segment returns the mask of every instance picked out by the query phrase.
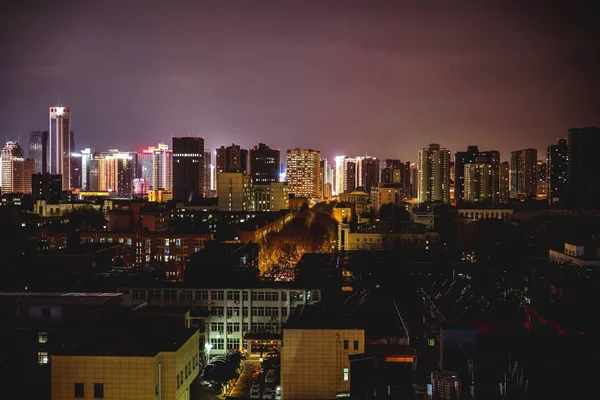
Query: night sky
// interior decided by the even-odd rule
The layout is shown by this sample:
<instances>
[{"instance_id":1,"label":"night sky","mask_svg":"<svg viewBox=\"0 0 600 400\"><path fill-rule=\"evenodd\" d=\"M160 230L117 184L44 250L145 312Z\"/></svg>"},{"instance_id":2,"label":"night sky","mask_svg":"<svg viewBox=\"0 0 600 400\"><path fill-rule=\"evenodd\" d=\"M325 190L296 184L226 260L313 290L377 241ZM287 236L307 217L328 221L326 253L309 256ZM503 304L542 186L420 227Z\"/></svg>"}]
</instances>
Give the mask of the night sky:
<instances>
[{"instance_id":1,"label":"night sky","mask_svg":"<svg viewBox=\"0 0 600 400\"><path fill-rule=\"evenodd\" d=\"M247 147L263 142L278 148L308 147L321 150L327 158L338 154L375 156L415 161L417 150L434 141L456 152L471 144L500 151L506 161L509 151L529 147L542 149L567 133L568 128L600 124L600 37L594 5L573 7L573 2L493 2L422 2L254 1L59 1L14 1L0 10L0 136L25 142L32 128L48 128L48 108L60 99L72 108L77 148L134 150L163 140L170 144L172 135L203 135L209 148L235 143Z\"/></svg>"}]
</instances>

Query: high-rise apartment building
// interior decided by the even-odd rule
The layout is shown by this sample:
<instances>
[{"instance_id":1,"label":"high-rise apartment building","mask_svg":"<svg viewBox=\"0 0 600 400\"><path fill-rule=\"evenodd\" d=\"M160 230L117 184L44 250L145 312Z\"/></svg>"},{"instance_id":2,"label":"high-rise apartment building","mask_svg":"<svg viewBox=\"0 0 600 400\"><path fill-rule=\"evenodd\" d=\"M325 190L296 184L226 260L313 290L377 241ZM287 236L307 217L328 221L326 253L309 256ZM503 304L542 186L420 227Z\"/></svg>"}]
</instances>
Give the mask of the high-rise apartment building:
<instances>
[{"instance_id":1,"label":"high-rise apartment building","mask_svg":"<svg viewBox=\"0 0 600 400\"><path fill-rule=\"evenodd\" d=\"M420 203L427 202L442 202L448 204L450 203L450 151L444 148L441 148L439 144L431 144L418 152L417 168L418 172L418 200Z\"/></svg>"},{"instance_id":2,"label":"high-rise apartment building","mask_svg":"<svg viewBox=\"0 0 600 400\"><path fill-rule=\"evenodd\" d=\"M287 182L272 182L267 184L253 184L254 204L255 211L280 211L285 209L289 209L289 188Z\"/></svg>"},{"instance_id":3,"label":"high-rise apartment building","mask_svg":"<svg viewBox=\"0 0 600 400\"><path fill-rule=\"evenodd\" d=\"M173 151L169 149L167 145L159 142L158 147L152 149L153 153L153 163L152 186L155 191L161 189L165 190L172 191L173 187Z\"/></svg>"},{"instance_id":4,"label":"high-rise apartment building","mask_svg":"<svg viewBox=\"0 0 600 400\"><path fill-rule=\"evenodd\" d=\"M537 167L537 149L524 149L511 152L510 173L511 197L515 198L521 196L534 197L537 192L537 179L536 175Z\"/></svg>"},{"instance_id":5,"label":"high-rise apartment building","mask_svg":"<svg viewBox=\"0 0 600 400\"><path fill-rule=\"evenodd\" d=\"M400 183L401 177L401 168L402 164L400 160L394 159L385 159L383 163L381 170L381 174L380 181L382 183Z\"/></svg>"},{"instance_id":6,"label":"high-rise apartment building","mask_svg":"<svg viewBox=\"0 0 600 400\"><path fill-rule=\"evenodd\" d=\"M335 156L335 194L339 195L346 192L351 192L356 189L358 180L357 169L357 159L355 158L343 156Z\"/></svg>"},{"instance_id":7,"label":"high-rise apartment building","mask_svg":"<svg viewBox=\"0 0 600 400\"><path fill-rule=\"evenodd\" d=\"M227 147L223 146L216 150L216 163L217 173L226 172L238 172L249 173L249 165L248 150L242 148L238 145L233 144Z\"/></svg>"},{"instance_id":8,"label":"high-rise apartment building","mask_svg":"<svg viewBox=\"0 0 600 400\"><path fill-rule=\"evenodd\" d=\"M567 178L569 194L569 200L570 206L574 208L595 209L600 209L600 178L597 155L600 147L600 128L596 127L586 127L588 128L570 129L568 139L568 173Z\"/></svg>"},{"instance_id":9,"label":"high-rise apartment building","mask_svg":"<svg viewBox=\"0 0 600 400\"><path fill-rule=\"evenodd\" d=\"M468 146L466 151L456 152L454 162L454 177L455 197L457 205L458 204L471 202L466 199L465 190L465 165L470 164L471 166L475 164L488 165L489 167L475 168L480 172L484 170L488 171L489 177L486 177L485 182L489 187L483 187L479 184L484 180L476 178L478 183L471 182L471 192L469 198L477 198L484 202L497 203L499 200L499 176L500 156L499 152L494 150L488 151L479 151L478 146ZM478 194L473 194L473 187L478 187ZM470 176L474 177L473 170Z\"/></svg>"},{"instance_id":10,"label":"high-rise apartment building","mask_svg":"<svg viewBox=\"0 0 600 400\"><path fill-rule=\"evenodd\" d=\"M320 161L320 180L319 185L321 189L321 199L327 199L331 198L333 194L334 180L333 181L334 173L334 168L330 167L328 162L325 158Z\"/></svg>"},{"instance_id":11,"label":"high-rise apartment building","mask_svg":"<svg viewBox=\"0 0 600 400\"><path fill-rule=\"evenodd\" d=\"M19 193L30 194L32 191L31 183L32 185L31 177L34 173L35 169L35 161L24 158L24 151L20 146L18 141L9 141L0 153L0 188L2 193Z\"/></svg>"},{"instance_id":12,"label":"high-rise apartment building","mask_svg":"<svg viewBox=\"0 0 600 400\"><path fill-rule=\"evenodd\" d=\"M56 106L49 108L49 123L50 127L49 131L50 139L49 153L48 160L50 173L62 175L63 190L69 190L71 181L70 176L71 167L70 160L72 142L71 135L71 111L69 107Z\"/></svg>"},{"instance_id":13,"label":"high-rise apartment building","mask_svg":"<svg viewBox=\"0 0 600 400\"><path fill-rule=\"evenodd\" d=\"M259 143L258 147L254 147L249 150L250 164L250 169L251 175L255 184L262 184L272 182L278 182L280 171L280 150L271 148L263 143Z\"/></svg>"},{"instance_id":14,"label":"high-rise apartment building","mask_svg":"<svg viewBox=\"0 0 600 400\"><path fill-rule=\"evenodd\" d=\"M38 131L40 130L30 132L28 148L28 158L35 161L35 173L44 173L48 172L48 155L49 135L48 131Z\"/></svg>"},{"instance_id":15,"label":"high-rise apartment building","mask_svg":"<svg viewBox=\"0 0 600 400\"><path fill-rule=\"evenodd\" d=\"M252 179L248 174L241 172L221 172L218 176L217 190L219 194L217 207L219 211L255 211Z\"/></svg>"},{"instance_id":16,"label":"high-rise apartment building","mask_svg":"<svg viewBox=\"0 0 600 400\"><path fill-rule=\"evenodd\" d=\"M197 136L189 136L185 137L173 137L173 197L175 201L191 202L204 197L205 183L204 146L204 138Z\"/></svg>"},{"instance_id":17,"label":"high-rise apartment building","mask_svg":"<svg viewBox=\"0 0 600 400\"><path fill-rule=\"evenodd\" d=\"M89 190L89 165L90 161L94 154L94 150L90 148L86 148L80 151L81 157L81 184L84 191Z\"/></svg>"},{"instance_id":18,"label":"high-rise apartment building","mask_svg":"<svg viewBox=\"0 0 600 400\"><path fill-rule=\"evenodd\" d=\"M536 163L536 177L537 181L536 190L536 194L539 196L547 196L548 192L548 184L547 177L548 179L547 170L547 160L538 160Z\"/></svg>"},{"instance_id":19,"label":"high-rise apartment building","mask_svg":"<svg viewBox=\"0 0 600 400\"><path fill-rule=\"evenodd\" d=\"M510 198L510 165L507 161L501 163L499 167L499 201L503 203L507 203Z\"/></svg>"},{"instance_id":20,"label":"high-rise apartment building","mask_svg":"<svg viewBox=\"0 0 600 400\"><path fill-rule=\"evenodd\" d=\"M380 173L380 162L377 158L370 156L363 157L356 157L357 177L357 186L361 186L364 188L365 192L370 193L371 188L375 186L379 183Z\"/></svg>"},{"instance_id":21,"label":"high-rise apartment building","mask_svg":"<svg viewBox=\"0 0 600 400\"><path fill-rule=\"evenodd\" d=\"M477 203L492 202L495 195L492 191L492 164L481 162L476 162L474 163L468 163L463 166L464 181L463 188L464 186L463 197L463 202L468 203Z\"/></svg>"},{"instance_id":22,"label":"high-rise apartment building","mask_svg":"<svg viewBox=\"0 0 600 400\"><path fill-rule=\"evenodd\" d=\"M547 152L548 200L550 204L564 203L567 199L568 188L567 183L568 166L568 148L567 139L559 139L557 144L549 146Z\"/></svg>"},{"instance_id":23,"label":"high-rise apartment building","mask_svg":"<svg viewBox=\"0 0 600 400\"><path fill-rule=\"evenodd\" d=\"M81 152L73 152L70 154L71 160L71 166L70 177L71 181L70 186L71 189L83 189L83 157Z\"/></svg>"},{"instance_id":24,"label":"high-rise apartment building","mask_svg":"<svg viewBox=\"0 0 600 400\"><path fill-rule=\"evenodd\" d=\"M61 175L53 175L46 173L42 174L35 174L31 176L32 194L32 199L34 203L38 200L44 200L49 203L55 204L60 201L62 192L62 179ZM38 210L33 210L41 214L43 213L38 211Z\"/></svg>"},{"instance_id":25,"label":"high-rise apartment building","mask_svg":"<svg viewBox=\"0 0 600 400\"><path fill-rule=\"evenodd\" d=\"M212 177L212 164L211 166L212 158L211 151L207 149L204 150L203 165L203 174L204 178L202 192L203 190L203 196L206 198L212 197L213 186Z\"/></svg>"},{"instance_id":26,"label":"high-rise apartment building","mask_svg":"<svg viewBox=\"0 0 600 400\"><path fill-rule=\"evenodd\" d=\"M319 199L321 194L319 185L320 181L320 151L309 149L297 149L287 151L286 163L287 177L290 193L298 197L305 197L311 199Z\"/></svg>"}]
</instances>

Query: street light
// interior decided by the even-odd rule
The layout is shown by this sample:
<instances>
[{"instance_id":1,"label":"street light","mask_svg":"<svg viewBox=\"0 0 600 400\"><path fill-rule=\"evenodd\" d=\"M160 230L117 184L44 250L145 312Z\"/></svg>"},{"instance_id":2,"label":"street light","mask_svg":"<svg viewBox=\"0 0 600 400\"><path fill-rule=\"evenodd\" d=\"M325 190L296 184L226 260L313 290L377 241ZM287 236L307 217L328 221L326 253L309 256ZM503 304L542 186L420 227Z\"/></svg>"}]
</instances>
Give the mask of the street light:
<instances>
[{"instance_id":1,"label":"street light","mask_svg":"<svg viewBox=\"0 0 600 400\"><path fill-rule=\"evenodd\" d=\"M213 346L211 343L205 343L205 347L207 362L208 362L210 356L210 352Z\"/></svg>"}]
</instances>

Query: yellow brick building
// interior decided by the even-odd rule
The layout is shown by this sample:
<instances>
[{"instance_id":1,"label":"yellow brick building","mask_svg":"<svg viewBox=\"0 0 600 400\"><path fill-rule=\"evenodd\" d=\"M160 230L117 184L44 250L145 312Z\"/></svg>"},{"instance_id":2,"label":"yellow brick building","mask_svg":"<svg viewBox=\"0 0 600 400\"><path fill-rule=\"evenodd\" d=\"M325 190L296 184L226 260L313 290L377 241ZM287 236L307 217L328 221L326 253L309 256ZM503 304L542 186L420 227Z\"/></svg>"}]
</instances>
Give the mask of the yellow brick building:
<instances>
[{"instance_id":1,"label":"yellow brick building","mask_svg":"<svg viewBox=\"0 0 600 400\"><path fill-rule=\"evenodd\" d=\"M281 357L281 400L322 399L333 399L339 394L350 392L350 362L348 356L364 353L365 334L363 329L338 329L314 328L310 327L304 328L284 329Z\"/></svg>"},{"instance_id":2,"label":"yellow brick building","mask_svg":"<svg viewBox=\"0 0 600 400\"><path fill-rule=\"evenodd\" d=\"M135 400L139 399L186 400L190 399L190 385L200 372L200 339L198 331L185 330L161 343L148 341L149 346L143 345L143 339L139 338L139 344L134 338L125 345L117 340L109 341L92 351L84 348L75 355L68 354L51 356L51 400L96 399Z\"/></svg>"}]
</instances>

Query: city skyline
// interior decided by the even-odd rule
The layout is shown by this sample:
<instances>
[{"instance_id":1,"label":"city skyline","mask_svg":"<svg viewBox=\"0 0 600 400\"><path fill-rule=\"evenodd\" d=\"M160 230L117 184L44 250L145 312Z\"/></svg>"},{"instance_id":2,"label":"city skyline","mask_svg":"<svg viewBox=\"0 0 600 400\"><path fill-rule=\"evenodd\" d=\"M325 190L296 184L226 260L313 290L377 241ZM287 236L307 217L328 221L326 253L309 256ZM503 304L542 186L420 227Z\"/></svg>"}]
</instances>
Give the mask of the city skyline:
<instances>
[{"instance_id":1,"label":"city skyline","mask_svg":"<svg viewBox=\"0 0 600 400\"><path fill-rule=\"evenodd\" d=\"M24 137L34 129L47 127L46 108L59 102L74 109L73 127L78 133L78 148L116 148L133 150L177 136L196 135L205 137L207 149L234 142L247 149L261 142L280 149L317 148L330 161L336 155L365 155L415 161L418 149L435 142L455 153L471 145L499 151L504 162L515 149L536 148L541 155L549 144L566 136L569 128L599 126L597 79L594 72L598 43L588 40L597 28L586 23L591 15L583 6L567 8L554 4L539 8L460 5L455 7L393 4L364 5L332 2L303 2L301 6L266 2L253 6L193 3L170 7L163 22L164 4L153 3L142 12L135 1L121 6L118 16L100 11L101 4L67 2L62 9L41 5L34 8L11 3L5 10L1 31L13 39L0 45L6 61L0 68L0 82L6 90L0 101L4 117L0 122L0 134L13 138ZM21 31L20 26L45 26L59 11L67 23L56 26L56 44L64 50L54 54L44 41L46 32L39 29ZM570 29L575 20L579 29Z\"/></svg>"}]
</instances>

